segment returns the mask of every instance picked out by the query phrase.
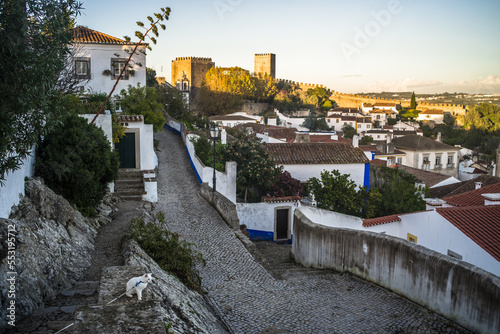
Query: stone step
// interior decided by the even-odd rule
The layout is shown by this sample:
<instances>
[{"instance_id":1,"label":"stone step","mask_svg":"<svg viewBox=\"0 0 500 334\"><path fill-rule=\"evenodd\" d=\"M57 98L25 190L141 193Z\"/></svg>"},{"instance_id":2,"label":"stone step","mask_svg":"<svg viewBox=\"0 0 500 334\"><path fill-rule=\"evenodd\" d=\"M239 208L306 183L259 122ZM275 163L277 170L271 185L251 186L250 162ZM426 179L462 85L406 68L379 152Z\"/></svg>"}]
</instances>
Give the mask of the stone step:
<instances>
[{"instance_id":1,"label":"stone step","mask_svg":"<svg viewBox=\"0 0 500 334\"><path fill-rule=\"evenodd\" d=\"M76 334L99 333L113 334L132 333L152 333L166 334L165 325L162 315L161 305L159 301L150 300L146 301L138 302L127 304L120 304L89 306L79 307L75 313L75 324L72 332Z\"/></svg>"},{"instance_id":2,"label":"stone step","mask_svg":"<svg viewBox=\"0 0 500 334\"><path fill-rule=\"evenodd\" d=\"M143 176L143 172L141 171L129 171L119 170L118 177L118 179L137 178L142 178Z\"/></svg>"},{"instance_id":3,"label":"stone step","mask_svg":"<svg viewBox=\"0 0 500 334\"><path fill-rule=\"evenodd\" d=\"M142 195L135 195L117 194L116 193L114 194L124 200L133 201L142 201Z\"/></svg>"}]
</instances>

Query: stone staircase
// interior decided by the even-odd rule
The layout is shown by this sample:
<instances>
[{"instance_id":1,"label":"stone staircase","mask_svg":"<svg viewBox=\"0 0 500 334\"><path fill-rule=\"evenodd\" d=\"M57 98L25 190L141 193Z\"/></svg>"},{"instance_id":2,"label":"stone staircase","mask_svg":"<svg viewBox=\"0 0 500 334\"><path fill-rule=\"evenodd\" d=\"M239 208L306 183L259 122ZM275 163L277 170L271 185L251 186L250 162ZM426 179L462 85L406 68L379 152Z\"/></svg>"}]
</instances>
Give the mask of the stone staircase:
<instances>
[{"instance_id":1,"label":"stone staircase","mask_svg":"<svg viewBox=\"0 0 500 334\"><path fill-rule=\"evenodd\" d=\"M43 308L37 310L29 317L17 324L15 330L7 332L11 334L26 333L52 334L62 330L61 334L105 333L110 334L135 333L166 333L166 326L163 320L160 302L153 299L149 287L143 290L142 301L138 301L135 293L132 298L125 296L112 300L124 293L127 281L132 277L141 276L145 273L145 269L141 267L121 266L104 268L100 281L85 281L76 283L71 289L60 293Z\"/></svg>"},{"instance_id":2,"label":"stone staircase","mask_svg":"<svg viewBox=\"0 0 500 334\"><path fill-rule=\"evenodd\" d=\"M125 200L129 200L142 201L144 193L146 195L145 189L143 171L130 171L120 170L118 178L115 182L115 195Z\"/></svg>"}]
</instances>

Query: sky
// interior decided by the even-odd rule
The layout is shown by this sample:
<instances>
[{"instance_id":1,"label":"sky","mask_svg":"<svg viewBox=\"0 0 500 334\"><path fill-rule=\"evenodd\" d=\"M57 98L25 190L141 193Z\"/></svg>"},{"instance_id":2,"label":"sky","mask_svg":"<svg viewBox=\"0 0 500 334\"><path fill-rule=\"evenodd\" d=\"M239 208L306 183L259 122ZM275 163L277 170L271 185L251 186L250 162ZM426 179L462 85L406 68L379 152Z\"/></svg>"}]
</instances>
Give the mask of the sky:
<instances>
[{"instance_id":1,"label":"sky","mask_svg":"<svg viewBox=\"0 0 500 334\"><path fill-rule=\"evenodd\" d=\"M135 35L137 21L148 22L147 16L160 11L160 7L171 7L171 12L165 31L160 30L157 45L150 44L153 50L148 53L146 65L170 81L172 60L178 57L210 57L218 67L237 66L254 71L254 53L276 53L276 77L306 83L321 84L335 91L347 93L360 93L390 91L414 91L419 94L452 92L500 94L500 0L343 0L173 0L169 1L149 0L142 1L120 0L81 0L84 8L76 23L119 38Z\"/></svg>"}]
</instances>

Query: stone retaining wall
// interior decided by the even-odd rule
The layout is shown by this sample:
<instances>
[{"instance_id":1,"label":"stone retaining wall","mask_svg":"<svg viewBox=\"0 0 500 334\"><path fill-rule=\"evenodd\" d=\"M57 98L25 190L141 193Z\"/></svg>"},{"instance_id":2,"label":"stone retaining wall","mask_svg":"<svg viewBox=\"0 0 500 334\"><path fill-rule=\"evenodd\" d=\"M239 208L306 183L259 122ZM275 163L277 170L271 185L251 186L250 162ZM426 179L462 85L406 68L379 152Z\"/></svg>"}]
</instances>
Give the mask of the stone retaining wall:
<instances>
[{"instance_id":1,"label":"stone retaining wall","mask_svg":"<svg viewBox=\"0 0 500 334\"><path fill-rule=\"evenodd\" d=\"M200 195L212 205L219 213L224 220L231 228L235 230L239 230L240 226L239 220L236 207L236 204L232 202L221 194L217 192L213 192L211 187L209 187L207 183L203 183L200 188Z\"/></svg>"},{"instance_id":2,"label":"stone retaining wall","mask_svg":"<svg viewBox=\"0 0 500 334\"><path fill-rule=\"evenodd\" d=\"M369 281L373 282L391 290L433 310L469 329L481 333L500 333L500 278L465 262L454 259L398 238L376 233L328 227L314 223L299 210L295 211L293 230L294 240L292 251L296 261L308 267L329 268L344 272L349 272Z\"/></svg>"}]
</instances>

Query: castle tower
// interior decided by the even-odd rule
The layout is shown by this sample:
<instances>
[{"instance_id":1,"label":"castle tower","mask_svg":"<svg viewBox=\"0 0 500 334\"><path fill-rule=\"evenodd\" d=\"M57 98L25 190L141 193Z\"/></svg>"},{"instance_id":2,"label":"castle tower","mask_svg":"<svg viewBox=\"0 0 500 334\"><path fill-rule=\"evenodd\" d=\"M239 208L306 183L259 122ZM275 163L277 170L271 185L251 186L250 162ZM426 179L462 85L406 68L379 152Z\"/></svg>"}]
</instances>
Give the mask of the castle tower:
<instances>
[{"instance_id":1,"label":"castle tower","mask_svg":"<svg viewBox=\"0 0 500 334\"><path fill-rule=\"evenodd\" d=\"M255 75L259 75L260 74L262 75L267 74L271 76L272 78L276 78L276 55L271 53L265 53L263 54L255 54L254 69Z\"/></svg>"},{"instance_id":2,"label":"castle tower","mask_svg":"<svg viewBox=\"0 0 500 334\"><path fill-rule=\"evenodd\" d=\"M207 72L216 65L211 58L191 57L177 57L171 64L171 82L172 86L177 87L184 92L185 92L187 86L191 92L191 99L196 95L196 90L200 88Z\"/></svg>"}]
</instances>

